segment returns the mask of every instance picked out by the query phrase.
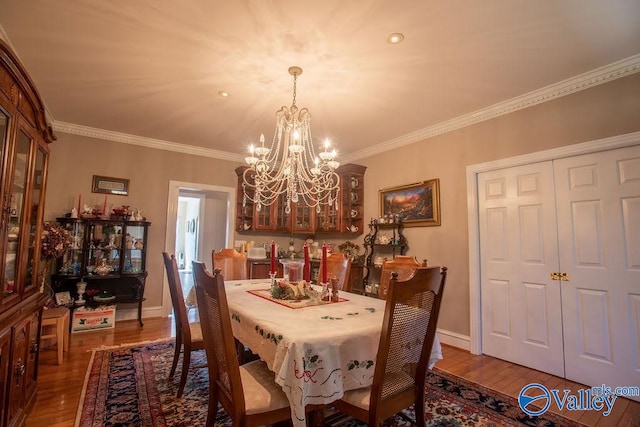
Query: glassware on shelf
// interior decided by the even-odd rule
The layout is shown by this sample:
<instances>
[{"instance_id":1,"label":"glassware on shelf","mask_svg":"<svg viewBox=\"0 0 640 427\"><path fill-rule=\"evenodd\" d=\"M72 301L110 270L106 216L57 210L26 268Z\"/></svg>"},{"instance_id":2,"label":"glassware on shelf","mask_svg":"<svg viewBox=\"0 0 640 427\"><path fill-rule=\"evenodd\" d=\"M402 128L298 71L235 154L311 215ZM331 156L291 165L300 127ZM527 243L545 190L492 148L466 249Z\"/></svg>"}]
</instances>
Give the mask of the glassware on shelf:
<instances>
[{"instance_id":1,"label":"glassware on shelf","mask_svg":"<svg viewBox=\"0 0 640 427\"><path fill-rule=\"evenodd\" d=\"M111 271L111 266L107 265L105 259L100 260L100 265L98 265L95 269L96 274L100 276L104 276L108 275Z\"/></svg>"}]
</instances>

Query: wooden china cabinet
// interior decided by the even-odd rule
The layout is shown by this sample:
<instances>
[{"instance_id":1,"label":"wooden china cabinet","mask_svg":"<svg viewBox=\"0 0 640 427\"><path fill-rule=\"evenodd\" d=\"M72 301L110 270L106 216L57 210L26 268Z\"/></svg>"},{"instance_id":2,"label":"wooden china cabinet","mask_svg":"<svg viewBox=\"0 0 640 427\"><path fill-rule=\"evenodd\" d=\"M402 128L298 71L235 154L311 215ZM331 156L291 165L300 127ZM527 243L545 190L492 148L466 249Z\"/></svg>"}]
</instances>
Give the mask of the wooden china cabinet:
<instances>
[{"instance_id":1,"label":"wooden china cabinet","mask_svg":"<svg viewBox=\"0 0 640 427\"><path fill-rule=\"evenodd\" d=\"M353 164L347 164L339 167L336 171L340 178L340 186L338 208L334 205L323 205L319 213L314 209L302 203L291 203L291 211L288 215L284 212L285 204L283 195L270 206L263 206L259 212L251 201L244 198L243 181L243 175L248 166L240 166L235 170L238 177L236 229L239 232L254 232L258 231L279 232L286 234L326 234L359 235L363 233L364 181L365 166Z\"/></svg>"},{"instance_id":2,"label":"wooden china cabinet","mask_svg":"<svg viewBox=\"0 0 640 427\"><path fill-rule=\"evenodd\" d=\"M35 402L41 315L47 296L39 291L39 258L41 226L43 217L49 149L48 144L55 140L51 127L46 123L44 106L36 88L22 65L4 42L0 40L0 149L1 174L0 197L1 204L0 225L0 274L2 278L2 291L0 295L0 426L16 426L23 425L28 412Z\"/></svg>"}]
</instances>

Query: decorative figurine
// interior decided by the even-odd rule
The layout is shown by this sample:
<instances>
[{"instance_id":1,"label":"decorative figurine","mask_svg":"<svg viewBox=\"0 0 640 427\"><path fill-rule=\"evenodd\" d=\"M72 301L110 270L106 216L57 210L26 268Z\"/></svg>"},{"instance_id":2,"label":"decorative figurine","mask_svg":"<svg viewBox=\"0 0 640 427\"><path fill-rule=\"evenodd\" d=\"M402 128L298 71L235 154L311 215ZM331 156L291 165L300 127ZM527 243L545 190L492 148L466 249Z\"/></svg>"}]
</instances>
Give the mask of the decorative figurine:
<instances>
[{"instance_id":1,"label":"decorative figurine","mask_svg":"<svg viewBox=\"0 0 640 427\"><path fill-rule=\"evenodd\" d=\"M76 305L84 305L86 302L83 297L84 294L86 289L87 283L83 281L79 281L76 285L78 297L76 301L75 302Z\"/></svg>"}]
</instances>

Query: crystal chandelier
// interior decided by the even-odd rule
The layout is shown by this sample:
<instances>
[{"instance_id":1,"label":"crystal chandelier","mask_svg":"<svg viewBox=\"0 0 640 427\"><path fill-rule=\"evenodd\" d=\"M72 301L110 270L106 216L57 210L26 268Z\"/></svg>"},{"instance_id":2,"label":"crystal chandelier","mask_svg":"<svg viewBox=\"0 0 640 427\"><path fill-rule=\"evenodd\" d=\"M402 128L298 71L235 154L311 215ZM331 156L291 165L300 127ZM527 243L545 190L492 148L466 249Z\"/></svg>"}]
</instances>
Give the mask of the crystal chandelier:
<instances>
[{"instance_id":1,"label":"crystal chandelier","mask_svg":"<svg viewBox=\"0 0 640 427\"><path fill-rule=\"evenodd\" d=\"M297 78L302 72L302 68L293 66L288 69L293 78L293 101L291 107L284 106L276 112L276 127L274 136L270 147L266 147L264 135L260 135L260 143L259 147L249 146L250 154L244 159L249 166L245 171L243 177L243 207L249 199L254 203L257 211L261 211L262 207L271 205L277 200L285 200L285 214L291 213L291 203L303 202L307 206L314 208L319 214L321 205L334 205L338 210L339 177L335 171L339 164L335 159L336 155L335 149L330 149L330 144L327 139L316 156L311 133L311 116L307 108L298 109L296 105L296 86Z\"/></svg>"}]
</instances>

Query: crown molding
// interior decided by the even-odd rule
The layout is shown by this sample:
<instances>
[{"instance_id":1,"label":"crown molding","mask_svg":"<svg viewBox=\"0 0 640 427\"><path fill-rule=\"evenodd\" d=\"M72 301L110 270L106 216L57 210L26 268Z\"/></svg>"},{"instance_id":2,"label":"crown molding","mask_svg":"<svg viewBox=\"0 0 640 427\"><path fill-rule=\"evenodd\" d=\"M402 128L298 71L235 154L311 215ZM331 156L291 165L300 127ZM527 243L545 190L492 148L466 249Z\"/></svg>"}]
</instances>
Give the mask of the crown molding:
<instances>
[{"instance_id":1,"label":"crown molding","mask_svg":"<svg viewBox=\"0 0 640 427\"><path fill-rule=\"evenodd\" d=\"M640 53L627 58L582 74L490 106L384 142L342 157L341 162L347 163L382 153L488 120L600 85L640 72ZM240 154L156 139L143 137L79 125L51 120L54 131L140 146L242 163L245 158Z\"/></svg>"},{"instance_id":2,"label":"crown molding","mask_svg":"<svg viewBox=\"0 0 640 427\"><path fill-rule=\"evenodd\" d=\"M565 80L473 112L455 118L384 142L345 156L340 160L345 163L354 161L434 137L449 132L469 126L507 114L549 101L606 83L624 77L640 72L640 53L627 58Z\"/></svg>"},{"instance_id":3,"label":"crown molding","mask_svg":"<svg viewBox=\"0 0 640 427\"><path fill-rule=\"evenodd\" d=\"M69 123L57 121L53 121L52 126L54 131L94 138L150 148L175 152L242 163L244 162L244 155L233 153L196 146L167 141L100 129Z\"/></svg>"}]
</instances>

